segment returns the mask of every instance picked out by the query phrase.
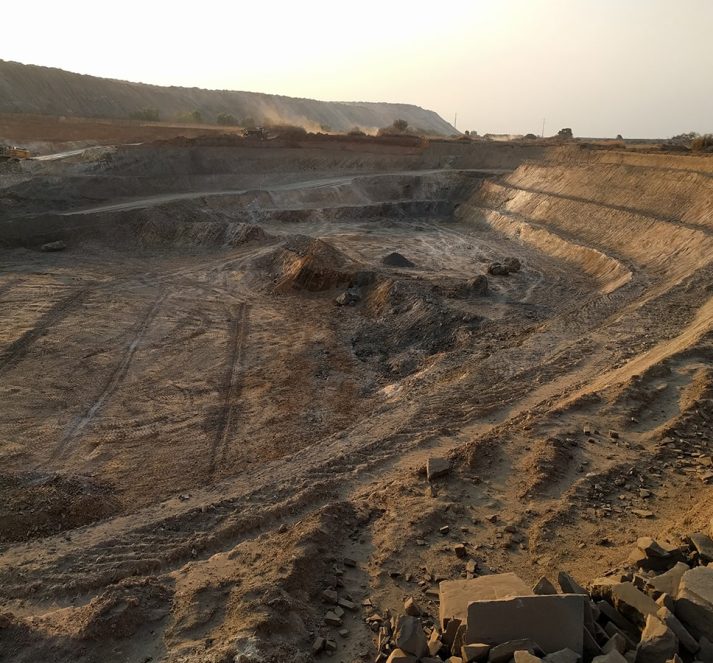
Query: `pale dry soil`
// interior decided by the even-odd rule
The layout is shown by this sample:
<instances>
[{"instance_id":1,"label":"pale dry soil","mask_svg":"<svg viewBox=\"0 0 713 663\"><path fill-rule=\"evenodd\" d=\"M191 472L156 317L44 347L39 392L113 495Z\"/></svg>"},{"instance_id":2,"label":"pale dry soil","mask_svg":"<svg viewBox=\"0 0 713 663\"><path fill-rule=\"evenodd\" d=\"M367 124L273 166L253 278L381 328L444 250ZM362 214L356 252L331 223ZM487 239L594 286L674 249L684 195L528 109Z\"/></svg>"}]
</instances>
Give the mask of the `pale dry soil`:
<instances>
[{"instance_id":1,"label":"pale dry soil","mask_svg":"<svg viewBox=\"0 0 713 663\"><path fill-rule=\"evenodd\" d=\"M308 661L315 634L337 640L336 661L371 660L376 649L360 603L368 597L382 614L412 595L425 610L438 614L433 592L440 579L461 577L469 557L477 561L480 573L514 570L528 582L565 568L583 583L624 560L637 535L675 537L704 526L711 514L711 489L698 478L711 454L711 266L704 254L676 252L681 230L672 235L669 261L629 248L629 238L593 237L556 221L556 204L496 200L500 187L529 188L505 177L479 191L477 183L456 214L429 214L280 216L260 220L261 234L231 245L162 238L145 230L121 240L78 237L60 254L15 247L0 251L0 492L3 496L0 538L0 661ZM346 636L323 624L322 590L335 585L361 607L345 616ZM517 257L523 268L507 276L490 276L488 295L463 294L462 285L504 257ZM362 271L371 274L354 307L337 307L333 299ZM450 456L453 470L429 487L422 470L429 455ZM384 266L381 258L396 250L415 263L410 269ZM580 218L581 210L562 209L562 219ZM454 544L465 543L467 559L456 558ZM635 214L612 202L606 213ZM673 225L678 221L661 214L650 222Z\"/></svg>"}]
</instances>

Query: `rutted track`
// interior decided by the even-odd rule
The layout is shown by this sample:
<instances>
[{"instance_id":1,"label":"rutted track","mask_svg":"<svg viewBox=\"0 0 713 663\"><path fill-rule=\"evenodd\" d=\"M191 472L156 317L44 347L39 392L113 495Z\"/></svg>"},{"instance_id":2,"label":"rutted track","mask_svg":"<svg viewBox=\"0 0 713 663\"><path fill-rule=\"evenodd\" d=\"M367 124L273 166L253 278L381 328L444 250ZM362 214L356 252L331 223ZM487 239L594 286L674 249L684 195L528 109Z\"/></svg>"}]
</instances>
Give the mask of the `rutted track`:
<instances>
[{"instance_id":1,"label":"rutted track","mask_svg":"<svg viewBox=\"0 0 713 663\"><path fill-rule=\"evenodd\" d=\"M109 376L104 386L90 407L79 417L73 423L65 432L49 460L54 460L65 453L70 445L80 436L82 432L92 421L119 386L127 374L136 351L139 345L168 295L166 292L161 292L149 307L137 326L132 338L123 354L119 362Z\"/></svg>"},{"instance_id":2,"label":"rutted track","mask_svg":"<svg viewBox=\"0 0 713 663\"><path fill-rule=\"evenodd\" d=\"M22 283L22 279L18 278L14 278L16 279L11 279L4 283L0 284L0 296L11 290L16 286Z\"/></svg>"},{"instance_id":3,"label":"rutted track","mask_svg":"<svg viewBox=\"0 0 713 663\"><path fill-rule=\"evenodd\" d=\"M215 428L215 435L211 449L208 468L208 473L211 477L215 474L220 462L224 462L228 452L230 439L235 431L239 406L239 400L242 387L242 368L248 325L249 306L245 303L240 303L231 317L228 342L229 354L225 375L221 390L222 400Z\"/></svg>"},{"instance_id":4,"label":"rutted track","mask_svg":"<svg viewBox=\"0 0 713 663\"><path fill-rule=\"evenodd\" d=\"M90 288L79 288L54 304L44 313L31 329L26 331L0 353L0 373L19 362L29 351L33 343L53 326L67 316L88 294Z\"/></svg>"}]
</instances>

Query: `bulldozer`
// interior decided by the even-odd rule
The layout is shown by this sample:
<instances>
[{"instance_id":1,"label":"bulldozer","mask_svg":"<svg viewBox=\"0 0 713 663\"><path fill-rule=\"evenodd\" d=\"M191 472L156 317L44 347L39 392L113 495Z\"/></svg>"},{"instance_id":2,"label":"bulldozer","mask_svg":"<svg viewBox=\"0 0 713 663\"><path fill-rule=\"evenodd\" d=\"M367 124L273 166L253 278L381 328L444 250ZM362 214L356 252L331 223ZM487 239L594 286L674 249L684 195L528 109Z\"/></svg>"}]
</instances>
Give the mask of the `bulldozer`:
<instances>
[{"instance_id":1,"label":"bulldozer","mask_svg":"<svg viewBox=\"0 0 713 663\"><path fill-rule=\"evenodd\" d=\"M15 159L27 159L31 157L30 151L26 149L14 146L6 145L0 145L0 161Z\"/></svg>"}]
</instances>

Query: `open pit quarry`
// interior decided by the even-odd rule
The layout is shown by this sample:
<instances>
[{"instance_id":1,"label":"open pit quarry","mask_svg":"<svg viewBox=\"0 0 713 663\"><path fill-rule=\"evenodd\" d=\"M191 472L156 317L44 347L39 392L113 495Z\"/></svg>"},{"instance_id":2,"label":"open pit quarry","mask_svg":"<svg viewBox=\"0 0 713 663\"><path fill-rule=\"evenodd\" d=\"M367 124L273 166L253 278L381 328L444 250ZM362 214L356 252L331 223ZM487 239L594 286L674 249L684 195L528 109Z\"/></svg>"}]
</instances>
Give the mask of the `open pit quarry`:
<instances>
[{"instance_id":1,"label":"open pit quarry","mask_svg":"<svg viewBox=\"0 0 713 663\"><path fill-rule=\"evenodd\" d=\"M259 663L464 661L582 663L710 663L713 659L713 531L713 157L568 145L336 138L258 141L233 137L91 147L0 166L0 661Z\"/></svg>"}]
</instances>

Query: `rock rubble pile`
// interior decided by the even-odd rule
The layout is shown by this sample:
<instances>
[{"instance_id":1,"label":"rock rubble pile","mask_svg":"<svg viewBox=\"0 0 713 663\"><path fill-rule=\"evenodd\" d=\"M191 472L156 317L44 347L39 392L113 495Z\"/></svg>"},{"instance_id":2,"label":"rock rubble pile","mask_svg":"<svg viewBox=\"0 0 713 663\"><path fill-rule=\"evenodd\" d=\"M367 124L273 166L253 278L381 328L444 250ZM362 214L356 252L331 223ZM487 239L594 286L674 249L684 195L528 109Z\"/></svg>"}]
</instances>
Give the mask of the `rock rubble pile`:
<instances>
[{"instance_id":1,"label":"rock rubble pile","mask_svg":"<svg viewBox=\"0 0 713 663\"><path fill-rule=\"evenodd\" d=\"M404 602L403 614L380 613L367 601L364 619L377 635L377 663L544 663L713 663L713 520L710 533L693 533L677 545L645 537L639 538L624 571L614 571L592 581L587 590L566 572L559 572L556 585L544 576L531 588L513 572L440 582L438 595L439 615L429 615L412 596ZM335 592L324 599L343 609L357 609L351 602L344 606ZM432 476L448 470L434 462L427 468ZM314 653L328 649L326 641L317 643ZM325 616L325 622L337 624L338 614Z\"/></svg>"}]
</instances>

